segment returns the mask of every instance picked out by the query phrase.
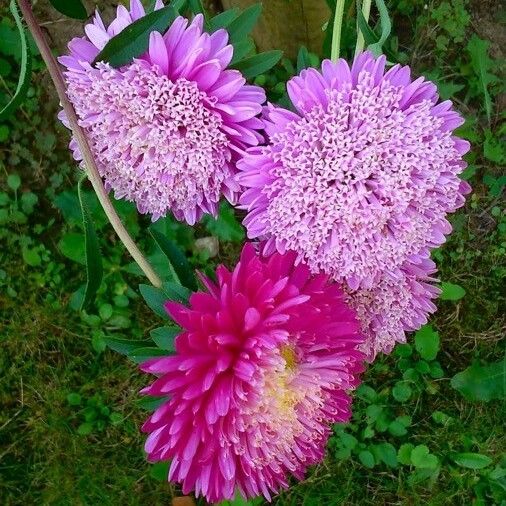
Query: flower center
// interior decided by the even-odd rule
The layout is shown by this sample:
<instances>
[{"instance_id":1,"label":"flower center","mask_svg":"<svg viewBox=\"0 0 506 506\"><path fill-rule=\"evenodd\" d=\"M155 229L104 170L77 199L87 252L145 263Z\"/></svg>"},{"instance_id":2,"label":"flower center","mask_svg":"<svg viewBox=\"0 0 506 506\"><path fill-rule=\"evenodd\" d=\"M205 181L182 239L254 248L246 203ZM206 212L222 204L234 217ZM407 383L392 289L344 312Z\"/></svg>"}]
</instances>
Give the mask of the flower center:
<instances>
[{"instance_id":1,"label":"flower center","mask_svg":"<svg viewBox=\"0 0 506 506\"><path fill-rule=\"evenodd\" d=\"M294 347L289 345L282 345L280 349L280 353L281 357L285 360L287 370L293 371L297 364L297 358Z\"/></svg>"}]
</instances>

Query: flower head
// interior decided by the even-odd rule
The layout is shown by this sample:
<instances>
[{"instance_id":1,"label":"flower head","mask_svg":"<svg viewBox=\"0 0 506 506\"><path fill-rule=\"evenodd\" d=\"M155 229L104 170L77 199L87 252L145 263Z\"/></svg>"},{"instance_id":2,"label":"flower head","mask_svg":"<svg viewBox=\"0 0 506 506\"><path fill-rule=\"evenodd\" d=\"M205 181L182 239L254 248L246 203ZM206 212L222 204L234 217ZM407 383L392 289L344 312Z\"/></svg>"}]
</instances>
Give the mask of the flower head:
<instances>
[{"instance_id":1,"label":"flower head","mask_svg":"<svg viewBox=\"0 0 506 506\"><path fill-rule=\"evenodd\" d=\"M461 156L470 148L468 142L455 137L451 132L464 121L453 109L450 101L439 103L436 86L422 77L412 81L409 67L396 65L385 73L385 57L375 58L367 51L356 58L351 69L344 60L323 62L321 73L314 69L306 70L288 82L288 93L297 113L269 105L264 113L268 138L267 146L250 148L246 157L240 162L237 180L245 189L240 199L241 206L249 212L244 222L250 238L267 238L267 252L293 250L315 271L323 270L352 291L364 290L371 294L381 285L384 294L386 285L405 264L418 264L429 259L430 249L443 243L451 228L445 216L462 205L469 186L457 176L466 166ZM410 296L407 282L403 298ZM407 314L402 318L411 320L413 315Z\"/></svg>"},{"instance_id":2,"label":"flower head","mask_svg":"<svg viewBox=\"0 0 506 506\"><path fill-rule=\"evenodd\" d=\"M179 16L163 36L157 32L150 33L149 50L133 62L117 69L104 62L93 63L100 51L111 38L145 13L139 0L131 0L130 11L123 6L118 6L116 19L106 28L97 12L92 24L85 26L86 38L75 38L69 43L70 55L58 59L69 69L65 73L69 97L87 134L107 189L113 189L116 197L134 201L140 212L151 214L153 221L171 211L175 217L193 224L205 213L216 214L221 193L234 203L239 189L233 178L240 154L246 147L257 145L262 138L259 132L263 125L257 117L266 96L260 87L246 85L240 71L227 69L233 55L233 47L228 44L228 32L219 30L210 35L202 32L203 18L200 14L189 24L185 18ZM77 160L81 158L76 142L72 140L71 147ZM158 9L164 5L157 2Z\"/></svg>"},{"instance_id":3,"label":"flower head","mask_svg":"<svg viewBox=\"0 0 506 506\"><path fill-rule=\"evenodd\" d=\"M364 355L356 349L363 341L355 315L343 301L342 291L323 274L311 276L308 267L302 264L295 266L295 253L275 254L267 259L258 255L248 243L244 248L239 262L231 273L222 266L217 269L217 284L203 277L208 292L193 293L189 308L173 302L166 303L167 311L183 329L175 340L176 356L153 358L141 366L143 370L160 376L143 392L154 396L169 395L171 399L157 409L142 429L150 433L145 446L150 461L171 460L169 479L182 483L184 494L192 490L213 502L232 498L236 488L247 498L263 494L267 499L281 487L288 487L287 474L301 478L306 468L322 459L331 423L349 420L351 400L347 392L358 385Z\"/></svg>"}]
</instances>

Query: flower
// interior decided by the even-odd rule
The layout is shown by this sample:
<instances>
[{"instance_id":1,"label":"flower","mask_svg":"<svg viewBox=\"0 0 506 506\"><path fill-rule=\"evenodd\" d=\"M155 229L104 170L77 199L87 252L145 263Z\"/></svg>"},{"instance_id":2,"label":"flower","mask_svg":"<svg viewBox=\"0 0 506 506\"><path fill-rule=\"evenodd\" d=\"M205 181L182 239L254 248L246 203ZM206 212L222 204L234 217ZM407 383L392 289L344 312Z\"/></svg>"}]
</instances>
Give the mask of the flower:
<instances>
[{"instance_id":1,"label":"flower","mask_svg":"<svg viewBox=\"0 0 506 506\"><path fill-rule=\"evenodd\" d=\"M363 341L354 313L343 301L343 293L322 274L312 276L305 264L295 265L296 254L274 254L268 259L257 254L251 244L245 244L239 263L231 273L221 265L217 270L217 284L202 276L207 291L192 294L189 308L171 301L166 303L167 312L184 329L175 339L176 355L150 359L141 366L142 370L158 375L158 379L142 392L154 396L171 396L153 414L143 426L143 431L150 433L144 446L150 461L171 460L169 479L182 483L183 493L195 492L213 502L232 498L237 488L245 498L264 494L267 499L281 487L288 487L287 477L289 473L301 479L306 468L322 458L330 430L329 423L347 421L351 415L349 391L358 385L364 355L356 349Z\"/></svg>"},{"instance_id":2,"label":"flower","mask_svg":"<svg viewBox=\"0 0 506 506\"><path fill-rule=\"evenodd\" d=\"M419 257L417 263L407 262L398 268L386 270L373 287L369 289L363 288L352 290L345 286L347 294L346 300L349 305L355 309L363 331L368 338L360 348L371 363L379 352L390 353L396 342L406 342L405 331L414 331L418 329L428 321L427 315L435 311L437 306L431 301L439 295L440 289L430 283L438 280L430 276L437 270L433 260Z\"/></svg>"},{"instance_id":3,"label":"flower","mask_svg":"<svg viewBox=\"0 0 506 506\"><path fill-rule=\"evenodd\" d=\"M424 320L414 314L413 288L426 287L412 271L424 271L421 280L426 279L432 269L427 263L431 249L442 244L451 229L445 215L463 205L469 185L458 177L466 165L462 158L469 148L469 143L454 136L452 131L464 122L448 100L438 104L437 86L421 77L412 82L409 67L396 65L385 73L385 57L374 58L370 52L358 55L350 69L344 60L322 62L322 73L310 68L288 82L288 92L297 112L269 105L264 112L268 146L252 147L240 162L237 180L244 188L239 204L249 212L244 221L250 238L266 238L266 252L292 250L316 272L322 270L353 294L363 290L367 293L349 298L360 314L371 313L371 308L361 308L357 301L379 297L373 305L379 308L389 299L399 302L393 293L402 291L403 306L410 314L398 315L397 320L414 321ZM381 339L373 347L379 350L391 348L390 337L384 345L381 341L393 323L379 313L374 327L378 332L374 335L368 322L363 326L370 339ZM404 280L386 296L396 277ZM403 339L403 331L396 328L395 340ZM430 301L432 288L421 297ZM405 330L412 329L412 324L402 324ZM423 303L424 312L433 305Z\"/></svg>"},{"instance_id":4,"label":"flower","mask_svg":"<svg viewBox=\"0 0 506 506\"><path fill-rule=\"evenodd\" d=\"M264 124L257 118L266 95L260 87L247 85L240 71L227 69L233 55L233 47L228 44L228 32L219 29L211 35L202 32L203 16L198 14L189 25L185 18L179 16L163 36L156 31L150 34L148 51L130 64L117 69L104 62L93 63L99 52L112 37L145 14L140 0L131 0L129 12L124 6L118 6L116 19L106 28L97 12L92 23L85 26L86 38L73 38L69 44L70 55L58 59L68 69L65 73L69 97L87 134L107 189L113 189L116 197L134 201L140 212L151 214L153 221L171 211L177 219L193 224L206 212L216 215L219 200L222 193L232 202L236 201L239 189L234 180L237 162L246 147L257 145L262 139L260 132ZM75 159L82 159L74 139L71 143ZM157 9L164 5L158 0ZM60 118L67 123L63 113Z\"/></svg>"}]
</instances>

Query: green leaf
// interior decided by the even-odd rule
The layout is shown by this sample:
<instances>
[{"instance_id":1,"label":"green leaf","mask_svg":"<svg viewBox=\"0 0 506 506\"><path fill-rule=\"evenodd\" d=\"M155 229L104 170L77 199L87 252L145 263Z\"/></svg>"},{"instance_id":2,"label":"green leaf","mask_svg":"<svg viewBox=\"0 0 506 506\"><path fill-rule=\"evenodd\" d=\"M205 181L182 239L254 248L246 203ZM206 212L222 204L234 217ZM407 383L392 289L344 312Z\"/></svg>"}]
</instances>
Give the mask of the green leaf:
<instances>
[{"instance_id":1,"label":"green leaf","mask_svg":"<svg viewBox=\"0 0 506 506\"><path fill-rule=\"evenodd\" d=\"M194 291L198 288L195 276L184 254L174 243L161 233L151 228L150 232L156 242L162 251L167 257L173 269L178 281L184 286Z\"/></svg>"},{"instance_id":2,"label":"green leaf","mask_svg":"<svg viewBox=\"0 0 506 506\"><path fill-rule=\"evenodd\" d=\"M455 301L459 300L464 297L466 293L465 289L459 285L447 282L442 282L441 289L442 287L442 292L440 295L440 299L443 300Z\"/></svg>"},{"instance_id":3,"label":"green leaf","mask_svg":"<svg viewBox=\"0 0 506 506\"><path fill-rule=\"evenodd\" d=\"M140 284L139 289L141 294L148 306L154 313L163 318L167 319L169 318L164 306L168 299L163 289L156 288L150 285Z\"/></svg>"},{"instance_id":4,"label":"green leaf","mask_svg":"<svg viewBox=\"0 0 506 506\"><path fill-rule=\"evenodd\" d=\"M229 24L227 30L229 34L230 43L236 43L247 37L253 29L261 13L262 9L261 4L254 4L247 8Z\"/></svg>"},{"instance_id":5,"label":"green leaf","mask_svg":"<svg viewBox=\"0 0 506 506\"><path fill-rule=\"evenodd\" d=\"M358 28L363 35L366 46L372 45L378 41L378 38L375 33L369 25L366 20L360 8L357 11L357 20Z\"/></svg>"},{"instance_id":6,"label":"green leaf","mask_svg":"<svg viewBox=\"0 0 506 506\"><path fill-rule=\"evenodd\" d=\"M384 442L376 445L372 448L377 459L381 461L391 468L396 468L398 464L397 457L397 453L395 448L392 444Z\"/></svg>"},{"instance_id":7,"label":"green leaf","mask_svg":"<svg viewBox=\"0 0 506 506\"><path fill-rule=\"evenodd\" d=\"M67 401L70 406L79 406L81 403L81 399L82 401L81 395L77 393L69 393L67 396Z\"/></svg>"},{"instance_id":8,"label":"green leaf","mask_svg":"<svg viewBox=\"0 0 506 506\"><path fill-rule=\"evenodd\" d=\"M159 348L151 347L147 347L143 348L138 348L134 350L128 354L128 358L132 360L136 363L141 363L154 357L165 356L170 355L167 351Z\"/></svg>"},{"instance_id":9,"label":"green leaf","mask_svg":"<svg viewBox=\"0 0 506 506\"><path fill-rule=\"evenodd\" d=\"M469 453L459 453L452 456L452 460L457 464L462 467L476 470L484 468L488 466L492 463L492 459L490 457L481 454L468 452Z\"/></svg>"},{"instance_id":10,"label":"green leaf","mask_svg":"<svg viewBox=\"0 0 506 506\"><path fill-rule=\"evenodd\" d=\"M424 445L418 445L412 450L411 455L411 462L415 467L420 468L434 469L437 467L438 461L437 457L429 452L428 446Z\"/></svg>"},{"instance_id":11,"label":"green leaf","mask_svg":"<svg viewBox=\"0 0 506 506\"><path fill-rule=\"evenodd\" d=\"M194 14L200 14L204 15L204 18L206 18L206 11L203 5L201 0L188 0L188 3L190 11Z\"/></svg>"},{"instance_id":12,"label":"green leaf","mask_svg":"<svg viewBox=\"0 0 506 506\"><path fill-rule=\"evenodd\" d=\"M10 5L10 10L15 20L16 26L18 28L21 45L21 59L20 72L16 91L11 99L0 111L0 120L1 120L9 116L23 101L29 88L31 71L31 57L25 31L18 11L16 2L15 0L11 0Z\"/></svg>"},{"instance_id":13,"label":"green leaf","mask_svg":"<svg viewBox=\"0 0 506 506\"><path fill-rule=\"evenodd\" d=\"M396 355L403 358L407 358L411 356L412 354L412 349L411 345L407 344L399 344L395 347L394 351Z\"/></svg>"},{"instance_id":14,"label":"green leaf","mask_svg":"<svg viewBox=\"0 0 506 506\"><path fill-rule=\"evenodd\" d=\"M105 337L104 339L107 346L111 349L123 355L128 355L138 349L144 348L151 343L145 340L129 340L110 337Z\"/></svg>"},{"instance_id":15,"label":"green leaf","mask_svg":"<svg viewBox=\"0 0 506 506\"><path fill-rule=\"evenodd\" d=\"M301 46L298 53L297 58L297 74L298 74L303 70L311 66L309 50L304 46Z\"/></svg>"},{"instance_id":16,"label":"green leaf","mask_svg":"<svg viewBox=\"0 0 506 506\"><path fill-rule=\"evenodd\" d=\"M51 4L56 10L65 15L72 18L81 20L85 20L88 16L86 9L80 0L49 0Z\"/></svg>"},{"instance_id":17,"label":"green leaf","mask_svg":"<svg viewBox=\"0 0 506 506\"><path fill-rule=\"evenodd\" d=\"M435 359L440 348L440 341L439 334L429 325L425 325L415 333L415 348L424 360L431 361ZM429 370L425 371L419 371L422 372L429 372Z\"/></svg>"},{"instance_id":18,"label":"green leaf","mask_svg":"<svg viewBox=\"0 0 506 506\"><path fill-rule=\"evenodd\" d=\"M391 435L395 437L399 437L403 436L407 434L407 430L405 426L399 421L398 420L394 420L390 424L389 423L388 430Z\"/></svg>"},{"instance_id":19,"label":"green leaf","mask_svg":"<svg viewBox=\"0 0 506 506\"><path fill-rule=\"evenodd\" d=\"M395 384L392 390L392 394L395 400L399 402L405 402L411 397L412 391L411 387L405 382L400 381Z\"/></svg>"},{"instance_id":20,"label":"green leaf","mask_svg":"<svg viewBox=\"0 0 506 506\"><path fill-rule=\"evenodd\" d=\"M467 399L473 401L483 401L487 402L494 399L503 399L506 395L506 357L504 359L496 363L480 365L479 363L475 363L461 372L456 374L451 381L451 386L462 394Z\"/></svg>"},{"instance_id":21,"label":"green leaf","mask_svg":"<svg viewBox=\"0 0 506 506\"><path fill-rule=\"evenodd\" d=\"M77 433L82 436L85 436L91 434L93 430L93 424L89 422L85 422L78 426Z\"/></svg>"},{"instance_id":22,"label":"green leaf","mask_svg":"<svg viewBox=\"0 0 506 506\"><path fill-rule=\"evenodd\" d=\"M37 248L33 248L23 247L22 250L22 255L23 259L27 265L34 267L40 266L42 262L42 259L39 253Z\"/></svg>"},{"instance_id":23,"label":"green leaf","mask_svg":"<svg viewBox=\"0 0 506 506\"><path fill-rule=\"evenodd\" d=\"M85 237L86 270L87 274L87 279L85 291L81 306L81 310L89 307L94 300L97 292L101 284L103 275L102 257L100 252L99 243L89 210L82 189L82 185L87 176L83 176L78 183L78 198L80 203Z\"/></svg>"},{"instance_id":24,"label":"green leaf","mask_svg":"<svg viewBox=\"0 0 506 506\"><path fill-rule=\"evenodd\" d=\"M360 452L358 456L360 461L365 467L369 468L373 468L375 464L375 461L374 456L371 452L367 450L364 450Z\"/></svg>"},{"instance_id":25,"label":"green leaf","mask_svg":"<svg viewBox=\"0 0 506 506\"><path fill-rule=\"evenodd\" d=\"M232 66L241 61L250 54L255 52L255 44L251 38L247 38L234 44L234 48L233 57L230 64Z\"/></svg>"},{"instance_id":26,"label":"green leaf","mask_svg":"<svg viewBox=\"0 0 506 506\"><path fill-rule=\"evenodd\" d=\"M19 175L17 174L9 174L7 178L7 184L13 191L17 191L21 185L21 180Z\"/></svg>"},{"instance_id":27,"label":"green leaf","mask_svg":"<svg viewBox=\"0 0 506 506\"><path fill-rule=\"evenodd\" d=\"M78 233L71 232L66 234L62 237L58 243L58 247L62 254L66 257L73 261L83 265L87 264L86 263L86 259L85 240L82 234Z\"/></svg>"},{"instance_id":28,"label":"green leaf","mask_svg":"<svg viewBox=\"0 0 506 506\"><path fill-rule=\"evenodd\" d=\"M232 67L242 72L243 76L247 79L251 79L269 70L278 63L282 56L282 51L277 50L274 50L254 55L234 64Z\"/></svg>"},{"instance_id":29,"label":"green leaf","mask_svg":"<svg viewBox=\"0 0 506 506\"><path fill-rule=\"evenodd\" d=\"M220 207L218 218L216 219L211 216L206 216L203 221L204 226L208 232L223 241L230 242L240 242L244 240L245 236L244 229L238 221L235 215L233 208L225 202L223 202Z\"/></svg>"},{"instance_id":30,"label":"green leaf","mask_svg":"<svg viewBox=\"0 0 506 506\"><path fill-rule=\"evenodd\" d=\"M382 50L382 47L388 38L390 34L392 25L388 12L388 10L383 0L375 0L376 5L380 15L381 33L380 39L375 43L369 46L368 48L371 52L377 56L381 54Z\"/></svg>"},{"instance_id":31,"label":"green leaf","mask_svg":"<svg viewBox=\"0 0 506 506\"><path fill-rule=\"evenodd\" d=\"M239 14L239 9L235 8L232 8L221 13L211 18L208 24L209 30L211 33L218 30L222 28L227 28L234 19L236 19Z\"/></svg>"},{"instance_id":32,"label":"green leaf","mask_svg":"<svg viewBox=\"0 0 506 506\"><path fill-rule=\"evenodd\" d=\"M401 445L397 453L397 461L404 465L411 465L411 454L414 448L414 445L410 443L406 443L402 445Z\"/></svg>"},{"instance_id":33,"label":"green leaf","mask_svg":"<svg viewBox=\"0 0 506 506\"><path fill-rule=\"evenodd\" d=\"M375 0L376 6L379 12L380 18L381 34L379 40L374 32L369 26L360 9L357 10L357 17L358 27L362 34L367 45L367 49L371 51L376 56L382 55L382 49L391 32L392 24L388 12L388 10L383 0Z\"/></svg>"},{"instance_id":34,"label":"green leaf","mask_svg":"<svg viewBox=\"0 0 506 506\"><path fill-rule=\"evenodd\" d=\"M121 32L109 40L105 46L96 57L94 63L101 61L109 62L112 67L119 67L128 63L145 52L148 48L149 42L149 37L152 31L156 31L163 34L176 18L178 15L178 10L184 2L182 1L173 1L170 5L150 13L124 28Z\"/></svg>"},{"instance_id":35,"label":"green leaf","mask_svg":"<svg viewBox=\"0 0 506 506\"><path fill-rule=\"evenodd\" d=\"M169 400L169 397L160 397L146 396L137 401L137 406L148 411L152 412L154 411L163 404Z\"/></svg>"},{"instance_id":36,"label":"green leaf","mask_svg":"<svg viewBox=\"0 0 506 506\"><path fill-rule=\"evenodd\" d=\"M121 413L115 412L114 412L110 414L109 418L112 425L118 425L122 423L124 419Z\"/></svg>"},{"instance_id":37,"label":"green leaf","mask_svg":"<svg viewBox=\"0 0 506 506\"><path fill-rule=\"evenodd\" d=\"M158 462L150 466L150 470L149 473L150 477L158 481L167 482L168 472L170 464L170 461L166 461L164 462Z\"/></svg>"},{"instance_id":38,"label":"green leaf","mask_svg":"<svg viewBox=\"0 0 506 506\"><path fill-rule=\"evenodd\" d=\"M475 34L473 34L468 43L466 48L469 53L473 70L479 79L480 86L484 99L484 106L488 120L490 123L492 110L492 102L488 87L489 85L498 81L498 77L491 73L490 70L497 67L497 64L491 60L488 54L490 43L489 41L481 39Z\"/></svg>"},{"instance_id":39,"label":"green leaf","mask_svg":"<svg viewBox=\"0 0 506 506\"><path fill-rule=\"evenodd\" d=\"M150 335L153 340L158 347L163 350L174 351L174 338L183 331L178 327L173 327L165 326L150 331Z\"/></svg>"},{"instance_id":40,"label":"green leaf","mask_svg":"<svg viewBox=\"0 0 506 506\"><path fill-rule=\"evenodd\" d=\"M169 282L165 282L162 286L163 290L166 295L168 300L175 301L185 304L187 303L190 297L192 292L184 286L175 283Z\"/></svg>"}]
</instances>

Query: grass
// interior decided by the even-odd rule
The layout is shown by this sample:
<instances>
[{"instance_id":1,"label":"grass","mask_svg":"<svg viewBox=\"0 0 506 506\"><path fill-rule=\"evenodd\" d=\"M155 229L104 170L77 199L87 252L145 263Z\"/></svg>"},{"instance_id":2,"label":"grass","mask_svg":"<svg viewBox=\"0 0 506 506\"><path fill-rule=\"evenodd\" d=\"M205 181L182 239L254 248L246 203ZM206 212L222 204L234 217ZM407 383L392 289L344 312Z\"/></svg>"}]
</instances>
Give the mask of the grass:
<instances>
[{"instance_id":1,"label":"grass","mask_svg":"<svg viewBox=\"0 0 506 506\"><path fill-rule=\"evenodd\" d=\"M99 226L107 273L94 311L81 315L72 309L72 294L83 281L83 267L68 258L79 259L79 245L64 249L79 228L65 199L75 182L75 170L66 148L67 134L54 120L57 106L40 63L35 64L36 75L27 100L17 115L0 126L0 210L0 278L0 496L2 504L101 505L167 504L175 492L143 458L143 438L138 428L147 414L136 405L137 393L147 380L124 358L104 349L103 336L141 337L158 324L134 293L138 282L127 257L104 222ZM390 6L400 37L391 39L389 49L414 65L418 72L437 69L435 76L474 126L463 129L475 146L469 160L473 173L470 178L474 191L465 208L453 216L454 235L435 255L442 280L463 286L467 294L458 301L439 301L439 310L432 323L441 343L435 359L426 359L414 348L403 348L377 361L364 376L365 387L357 393L352 424L335 429L325 461L310 472L307 479L279 495L274 502L279 505L418 504L506 504L506 486L501 473L505 466L504 401L470 402L451 386L451 378L477 360L490 364L504 357L506 220L504 213L503 153L496 147L505 131L496 107L487 121L480 77L466 52L466 39L500 14L486 14L494 6L479 2L429 2L429 9L423 9L424 2L394 1ZM242 237L233 218L225 210L218 227L208 222L193 232L168 220L162 224L187 251L193 264L209 269L215 262L233 260ZM0 88L14 84L16 55L0 44ZM401 463L406 445L425 446L437 465L427 467ZM473 452L492 459L484 469L471 469L455 463L455 454ZM197 239L220 233L220 256L211 259L197 247ZM141 237L147 224L127 207L121 208L131 232ZM504 90L492 78L486 87L497 105ZM280 76L273 73L266 84L279 91ZM443 371L434 377L426 371L437 362ZM412 392L406 400L401 389L407 385ZM496 61L486 72L499 73ZM19 185L7 176L20 175ZM142 246L151 251L153 245L144 241ZM374 454L373 468L367 454ZM403 421L404 429L392 421Z\"/></svg>"}]
</instances>

